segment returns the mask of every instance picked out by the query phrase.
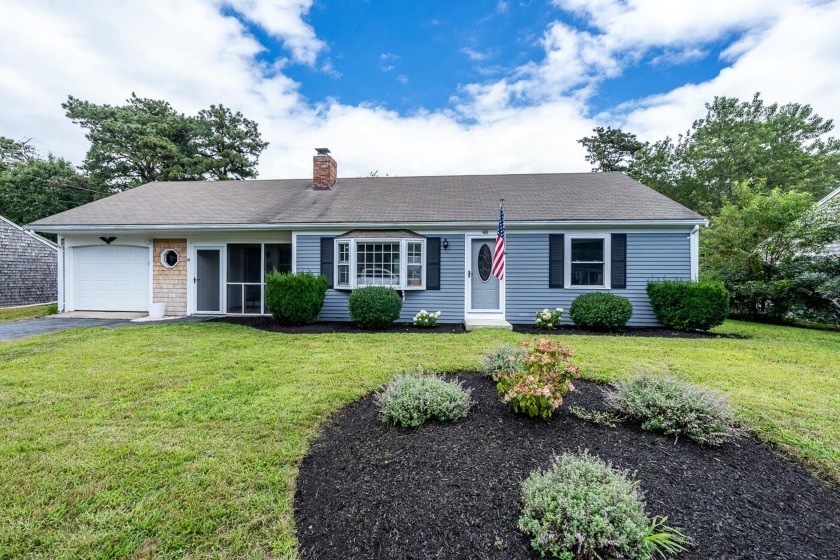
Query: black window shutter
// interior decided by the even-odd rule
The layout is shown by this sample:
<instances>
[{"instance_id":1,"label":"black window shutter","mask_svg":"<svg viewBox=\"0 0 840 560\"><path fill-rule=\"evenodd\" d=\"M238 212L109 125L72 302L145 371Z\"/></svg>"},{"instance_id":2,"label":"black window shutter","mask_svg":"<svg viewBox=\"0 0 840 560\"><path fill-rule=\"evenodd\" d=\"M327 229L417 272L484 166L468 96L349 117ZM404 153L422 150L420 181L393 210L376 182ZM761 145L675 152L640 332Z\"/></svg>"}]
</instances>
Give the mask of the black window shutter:
<instances>
[{"instance_id":1,"label":"black window shutter","mask_svg":"<svg viewBox=\"0 0 840 560\"><path fill-rule=\"evenodd\" d=\"M334 237L321 237L320 240L321 244L320 249L320 275L326 278L329 288L333 288L334 264Z\"/></svg>"},{"instance_id":2,"label":"black window shutter","mask_svg":"<svg viewBox=\"0 0 840 560\"><path fill-rule=\"evenodd\" d=\"M611 234L611 289L626 289L626 242L627 238L626 234Z\"/></svg>"},{"instance_id":3,"label":"black window shutter","mask_svg":"<svg viewBox=\"0 0 840 560\"><path fill-rule=\"evenodd\" d=\"M564 288L564 234L549 234L549 288Z\"/></svg>"},{"instance_id":4,"label":"black window shutter","mask_svg":"<svg viewBox=\"0 0 840 560\"><path fill-rule=\"evenodd\" d=\"M441 249L441 237L428 237L426 243L426 286L428 290L440 290Z\"/></svg>"}]
</instances>

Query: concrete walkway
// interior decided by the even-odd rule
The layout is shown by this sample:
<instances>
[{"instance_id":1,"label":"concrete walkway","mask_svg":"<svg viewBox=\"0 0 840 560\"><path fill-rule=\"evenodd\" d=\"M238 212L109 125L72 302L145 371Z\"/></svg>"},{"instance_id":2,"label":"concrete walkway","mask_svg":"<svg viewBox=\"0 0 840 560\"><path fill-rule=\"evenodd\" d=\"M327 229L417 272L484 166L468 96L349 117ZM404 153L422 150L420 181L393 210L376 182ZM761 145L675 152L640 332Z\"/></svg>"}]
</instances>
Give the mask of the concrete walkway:
<instances>
[{"instance_id":1,"label":"concrete walkway","mask_svg":"<svg viewBox=\"0 0 840 560\"><path fill-rule=\"evenodd\" d=\"M203 322L211 317L199 316L177 317L155 321L143 320L144 314L132 314L140 316L135 318L126 317L126 314L107 314L101 313L94 317L81 316L70 313L4 323L0 323L0 341L8 341L43 334L63 331L68 329L98 327L112 328L114 327L187 322Z\"/></svg>"}]
</instances>

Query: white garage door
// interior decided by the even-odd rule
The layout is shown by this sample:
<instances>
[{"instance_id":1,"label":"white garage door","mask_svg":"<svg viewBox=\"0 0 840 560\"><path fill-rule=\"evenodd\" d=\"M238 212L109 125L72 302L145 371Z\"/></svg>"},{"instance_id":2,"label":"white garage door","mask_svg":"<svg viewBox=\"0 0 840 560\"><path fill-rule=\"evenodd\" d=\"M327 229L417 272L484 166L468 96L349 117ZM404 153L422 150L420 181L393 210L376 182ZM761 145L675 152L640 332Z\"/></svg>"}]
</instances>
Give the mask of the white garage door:
<instances>
[{"instance_id":1,"label":"white garage door","mask_svg":"<svg viewBox=\"0 0 840 560\"><path fill-rule=\"evenodd\" d=\"M105 311L147 311L149 304L149 249L142 247L103 245L104 246L79 247L73 248L73 281L74 301L73 305L76 310Z\"/></svg>"}]
</instances>

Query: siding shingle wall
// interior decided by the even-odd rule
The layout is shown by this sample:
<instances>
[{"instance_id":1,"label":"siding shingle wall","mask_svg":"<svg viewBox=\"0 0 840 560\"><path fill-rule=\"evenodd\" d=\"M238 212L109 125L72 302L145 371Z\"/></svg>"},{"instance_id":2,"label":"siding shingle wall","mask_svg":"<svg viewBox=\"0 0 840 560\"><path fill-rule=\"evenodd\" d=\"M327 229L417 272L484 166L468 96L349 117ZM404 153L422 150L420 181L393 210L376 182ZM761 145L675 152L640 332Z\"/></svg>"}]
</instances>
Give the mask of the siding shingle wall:
<instances>
[{"instance_id":1,"label":"siding shingle wall","mask_svg":"<svg viewBox=\"0 0 840 560\"><path fill-rule=\"evenodd\" d=\"M153 303L166 303L166 315L186 315L187 309L187 239L153 239ZM179 261L173 268L165 268L161 262L161 253L168 249L173 249L179 254Z\"/></svg>"},{"instance_id":2,"label":"siding shingle wall","mask_svg":"<svg viewBox=\"0 0 840 560\"><path fill-rule=\"evenodd\" d=\"M506 271L507 280L506 317L511 324L533 324L536 310L560 307L565 309L563 322L569 324L568 311L575 297L590 290L548 289L548 234L509 234L507 238ZM662 278L690 280L691 271L688 233L668 232L664 233L627 233L627 288L609 292L629 298L634 310L629 326L649 326L658 325L646 293L648 279Z\"/></svg>"},{"instance_id":3,"label":"siding shingle wall","mask_svg":"<svg viewBox=\"0 0 840 560\"><path fill-rule=\"evenodd\" d=\"M22 231L22 230L0 219L0 307L9 307L53 302L57 300L57 250Z\"/></svg>"},{"instance_id":4,"label":"siding shingle wall","mask_svg":"<svg viewBox=\"0 0 840 560\"><path fill-rule=\"evenodd\" d=\"M441 249L441 290L407 291L399 322L411 322L415 314L422 309L430 312L441 311L440 323L459 323L463 321L464 309L464 235L440 235L448 240L448 249ZM317 273L320 269L320 235L298 235L296 249L296 271L301 272L309 271ZM349 291L329 289L319 319L327 321L349 321L348 301ZM428 232L429 236L438 234Z\"/></svg>"}]
</instances>

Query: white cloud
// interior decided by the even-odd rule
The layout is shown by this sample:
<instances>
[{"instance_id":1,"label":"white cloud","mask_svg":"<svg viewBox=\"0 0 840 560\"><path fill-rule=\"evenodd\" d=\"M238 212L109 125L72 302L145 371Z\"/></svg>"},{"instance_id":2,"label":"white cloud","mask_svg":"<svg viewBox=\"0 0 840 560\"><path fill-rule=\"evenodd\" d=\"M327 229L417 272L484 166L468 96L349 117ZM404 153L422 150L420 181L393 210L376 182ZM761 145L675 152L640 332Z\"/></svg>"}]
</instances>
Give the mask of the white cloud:
<instances>
[{"instance_id":1,"label":"white cloud","mask_svg":"<svg viewBox=\"0 0 840 560\"><path fill-rule=\"evenodd\" d=\"M795 102L811 104L821 116L837 120L840 115L840 97L836 94L840 86L840 35L837 31L840 20L840 1L803 9L789 9L775 25L760 33L750 34L743 44L739 44L725 53L727 58L736 57L733 63L714 78L705 82L685 85L664 94L649 97L627 105L616 111L613 117L619 123L649 139L678 134L688 128L693 120L705 114L704 104L717 95L735 96L747 101L758 90L765 101L782 103Z\"/></svg>"},{"instance_id":2,"label":"white cloud","mask_svg":"<svg viewBox=\"0 0 840 560\"><path fill-rule=\"evenodd\" d=\"M465 47L460 50L464 54L472 61L483 61L489 58L490 54L486 52L482 52L469 47Z\"/></svg>"},{"instance_id":3,"label":"white cloud","mask_svg":"<svg viewBox=\"0 0 840 560\"><path fill-rule=\"evenodd\" d=\"M315 65L318 54L326 48L325 43L317 38L314 29L302 19L308 12L312 4L312 0L223 0L223 4L230 7L250 22L259 26L273 36L281 40L292 53L295 60L309 65Z\"/></svg>"},{"instance_id":4,"label":"white cloud","mask_svg":"<svg viewBox=\"0 0 840 560\"><path fill-rule=\"evenodd\" d=\"M736 95L747 98L760 89L768 100L810 102L825 117L840 117L840 73L838 29L840 2L819 6L801 3L793 9L786 0L770 6L751 0L740 2L657 2L597 0L564 0L560 3L590 23L585 31L557 21L549 25L540 41L546 56L481 83L463 84L453 95L449 109L402 115L378 106L343 104L331 99L314 105L301 98L297 84L283 73L289 63L306 64L332 74L326 43L305 20L311 1L205 0L121 3L99 0L72 3L0 0L0 104L0 135L32 139L38 147L80 162L87 148L81 129L64 117L60 104L68 94L99 103L121 104L130 93L169 100L178 109L191 114L213 103L223 103L257 121L269 146L260 161L261 177L307 177L311 172L312 147L327 145L339 160L340 176L360 176L378 168L383 175L571 171L589 169L576 139L589 134L595 124L619 124L651 138L684 130L715 94ZM651 49L687 55L739 29L748 32L725 52L728 67L712 80L620 106L594 119L590 117L589 97L603 81L619 75ZM288 46L289 58L261 64L257 57L264 50L237 18L223 15L226 5ZM381 53L381 67L397 66L397 54Z\"/></svg>"}]
</instances>

